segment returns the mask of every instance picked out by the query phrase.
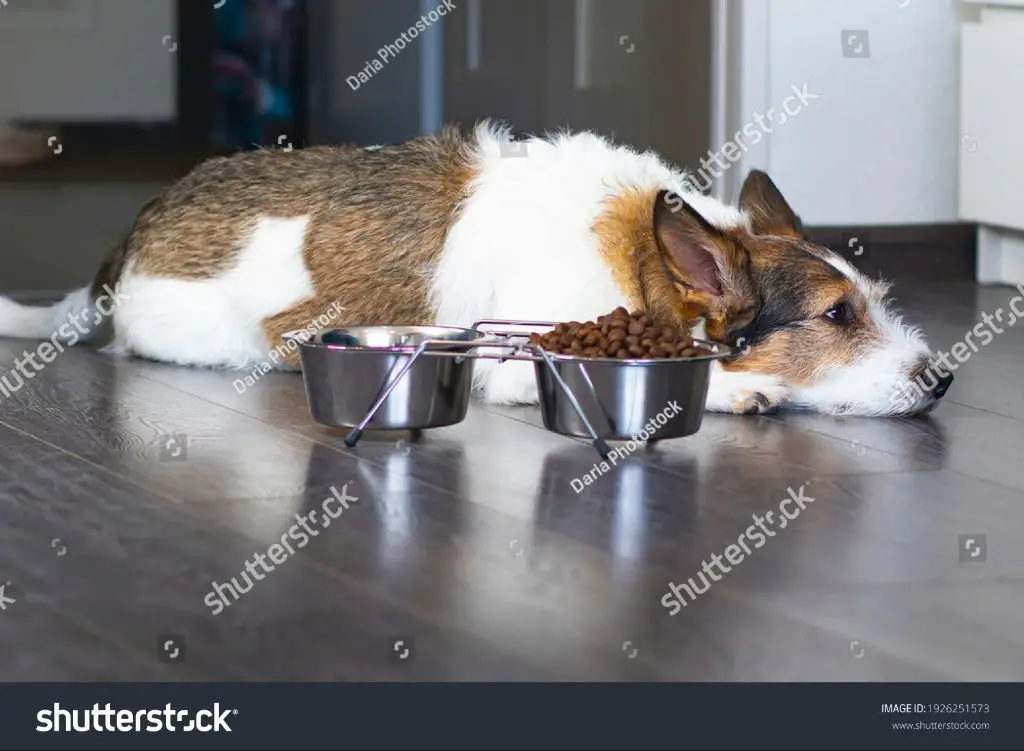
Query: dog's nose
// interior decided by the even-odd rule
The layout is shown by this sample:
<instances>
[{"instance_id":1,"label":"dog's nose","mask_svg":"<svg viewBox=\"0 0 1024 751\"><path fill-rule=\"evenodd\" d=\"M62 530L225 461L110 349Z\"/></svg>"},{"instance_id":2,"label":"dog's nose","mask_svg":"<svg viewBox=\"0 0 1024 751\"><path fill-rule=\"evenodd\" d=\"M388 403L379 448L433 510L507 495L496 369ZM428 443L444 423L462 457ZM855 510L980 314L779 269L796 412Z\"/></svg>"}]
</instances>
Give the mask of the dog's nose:
<instances>
[{"instance_id":1,"label":"dog's nose","mask_svg":"<svg viewBox=\"0 0 1024 751\"><path fill-rule=\"evenodd\" d=\"M954 379L953 373L948 373L940 378L932 392L936 399L941 399L947 392Z\"/></svg>"}]
</instances>

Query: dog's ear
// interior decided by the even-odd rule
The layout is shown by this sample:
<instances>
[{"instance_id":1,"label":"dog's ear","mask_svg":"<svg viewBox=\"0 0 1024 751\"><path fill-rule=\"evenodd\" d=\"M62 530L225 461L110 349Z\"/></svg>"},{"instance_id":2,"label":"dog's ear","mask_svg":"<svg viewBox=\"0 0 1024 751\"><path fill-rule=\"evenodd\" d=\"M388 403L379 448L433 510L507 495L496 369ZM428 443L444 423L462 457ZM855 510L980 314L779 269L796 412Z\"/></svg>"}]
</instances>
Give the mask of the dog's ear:
<instances>
[{"instance_id":1,"label":"dog's ear","mask_svg":"<svg viewBox=\"0 0 1024 751\"><path fill-rule=\"evenodd\" d=\"M752 170L746 179L739 196L739 208L750 216L752 232L757 235L781 235L805 239L802 222L789 205L775 184L765 172L758 170Z\"/></svg>"},{"instance_id":2,"label":"dog's ear","mask_svg":"<svg viewBox=\"0 0 1024 751\"><path fill-rule=\"evenodd\" d=\"M676 193L665 190L659 192L655 202L653 225L655 239L663 258L670 263L669 272L689 288L719 298L723 290L723 256L729 251L730 241L723 233L708 222L692 207Z\"/></svg>"},{"instance_id":3,"label":"dog's ear","mask_svg":"<svg viewBox=\"0 0 1024 751\"><path fill-rule=\"evenodd\" d=\"M727 331L752 319L758 299L751 273L751 260L748 252L738 239L712 225L676 192L662 190L656 196L653 220L654 238L660 259L656 273L653 268L647 278L652 279L655 273L674 291L659 295L653 293L660 285L650 282L646 284L645 301L650 307L662 310L671 310L676 320L691 320L702 316L706 324L706 333L712 340L722 341Z\"/></svg>"}]
</instances>

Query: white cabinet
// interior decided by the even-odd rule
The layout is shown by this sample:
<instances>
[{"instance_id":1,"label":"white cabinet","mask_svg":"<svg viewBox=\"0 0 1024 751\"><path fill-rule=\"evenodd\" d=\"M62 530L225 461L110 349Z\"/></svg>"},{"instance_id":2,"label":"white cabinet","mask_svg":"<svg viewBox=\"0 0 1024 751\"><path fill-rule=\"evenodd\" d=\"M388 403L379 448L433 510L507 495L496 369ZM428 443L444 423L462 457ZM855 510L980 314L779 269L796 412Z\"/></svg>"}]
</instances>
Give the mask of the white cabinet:
<instances>
[{"instance_id":1,"label":"white cabinet","mask_svg":"<svg viewBox=\"0 0 1024 751\"><path fill-rule=\"evenodd\" d=\"M1024 139L1020 135L1024 117L1024 0L993 0L989 2L964 2L966 6L981 6L980 19L963 25L961 56L960 154L959 175L959 219L979 223L978 248L978 281L1024 284Z\"/></svg>"}]
</instances>

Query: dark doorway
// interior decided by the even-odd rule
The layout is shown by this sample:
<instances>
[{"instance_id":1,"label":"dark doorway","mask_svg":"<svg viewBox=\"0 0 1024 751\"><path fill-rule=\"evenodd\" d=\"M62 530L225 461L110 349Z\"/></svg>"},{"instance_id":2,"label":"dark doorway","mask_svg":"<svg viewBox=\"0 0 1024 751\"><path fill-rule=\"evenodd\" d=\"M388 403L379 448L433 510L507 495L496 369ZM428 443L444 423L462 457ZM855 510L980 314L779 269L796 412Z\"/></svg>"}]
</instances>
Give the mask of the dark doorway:
<instances>
[{"instance_id":1,"label":"dark doorway","mask_svg":"<svg viewBox=\"0 0 1024 751\"><path fill-rule=\"evenodd\" d=\"M212 138L215 145L228 149L247 150L260 147L301 147L306 139L305 3L301 0L233 0L219 4L214 13L213 88Z\"/></svg>"}]
</instances>

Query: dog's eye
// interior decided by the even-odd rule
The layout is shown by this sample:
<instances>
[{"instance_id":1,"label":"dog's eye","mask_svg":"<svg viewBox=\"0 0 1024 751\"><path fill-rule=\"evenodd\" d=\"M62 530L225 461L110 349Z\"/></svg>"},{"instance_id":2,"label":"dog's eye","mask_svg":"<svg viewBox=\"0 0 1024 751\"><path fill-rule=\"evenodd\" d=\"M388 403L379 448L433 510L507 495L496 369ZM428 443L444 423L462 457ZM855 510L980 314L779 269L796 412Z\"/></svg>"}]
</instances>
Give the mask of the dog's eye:
<instances>
[{"instance_id":1,"label":"dog's eye","mask_svg":"<svg viewBox=\"0 0 1024 751\"><path fill-rule=\"evenodd\" d=\"M849 320L849 310L847 305L841 302L835 305L825 313L825 317L829 318L837 323L847 323Z\"/></svg>"}]
</instances>

